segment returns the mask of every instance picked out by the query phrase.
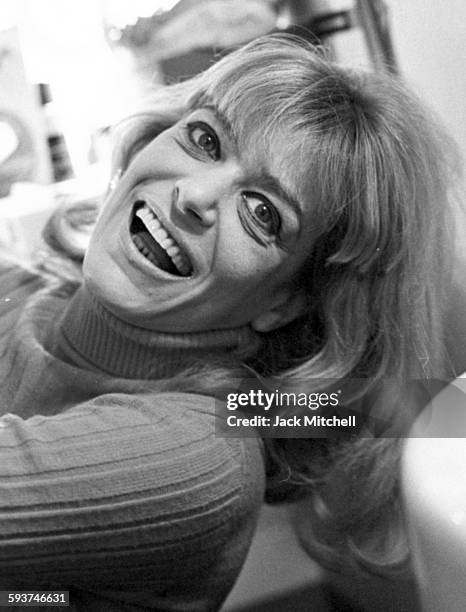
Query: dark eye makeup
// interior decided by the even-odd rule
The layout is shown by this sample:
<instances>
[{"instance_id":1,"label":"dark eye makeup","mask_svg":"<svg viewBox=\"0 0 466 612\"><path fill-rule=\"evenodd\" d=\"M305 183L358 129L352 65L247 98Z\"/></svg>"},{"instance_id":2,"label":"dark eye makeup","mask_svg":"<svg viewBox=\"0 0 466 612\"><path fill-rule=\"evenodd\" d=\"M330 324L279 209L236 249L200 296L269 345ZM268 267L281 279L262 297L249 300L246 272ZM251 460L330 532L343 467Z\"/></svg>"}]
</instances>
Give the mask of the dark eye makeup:
<instances>
[{"instance_id":1,"label":"dark eye makeup","mask_svg":"<svg viewBox=\"0 0 466 612\"><path fill-rule=\"evenodd\" d=\"M186 126L187 135L191 145L195 147L197 150L206 154L214 161L218 161L221 156L221 148L219 139L214 129L206 123L202 121L197 121L193 122L189 122Z\"/></svg>"},{"instance_id":2,"label":"dark eye makeup","mask_svg":"<svg viewBox=\"0 0 466 612\"><path fill-rule=\"evenodd\" d=\"M261 231L270 236L278 236L281 228L281 218L276 208L264 195L257 193L256 192L243 192L242 196L246 217Z\"/></svg>"},{"instance_id":3,"label":"dark eye makeup","mask_svg":"<svg viewBox=\"0 0 466 612\"><path fill-rule=\"evenodd\" d=\"M265 246L269 244L272 238L279 238L282 223L280 214L277 209L264 194L251 191L242 191L241 196L241 203L239 209L240 220L248 233L257 241ZM197 120L195 121L188 121L184 127L188 151L197 157L201 159L205 156L214 161L220 161L222 154L221 141L214 128L204 121Z\"/></svg>"}]
</instances>

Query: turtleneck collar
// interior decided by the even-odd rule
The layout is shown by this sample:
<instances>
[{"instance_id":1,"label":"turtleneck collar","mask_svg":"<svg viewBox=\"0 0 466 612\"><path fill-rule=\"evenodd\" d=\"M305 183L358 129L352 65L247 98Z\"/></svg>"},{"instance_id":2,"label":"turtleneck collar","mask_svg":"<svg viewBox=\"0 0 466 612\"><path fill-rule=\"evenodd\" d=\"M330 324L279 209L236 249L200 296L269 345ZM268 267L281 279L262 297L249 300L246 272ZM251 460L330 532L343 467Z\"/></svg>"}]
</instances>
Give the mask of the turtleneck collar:
<instances>
[{"instance_id":1,"label":"turtleneck collar","mask_svg":"<svg viewBox=\"0 0 466 612\"><path fill-rule=\"evenodd\" d=\"M157 379L170 377L202 358L222 358L228 353L236 353L243 359L256 353L260 344L259 336L247 326L239 328L195 333L163 333L151 331L128 324L115 316L98 301L83 285L74 294L62 318L60 328L59 349L65 359L81 367L110 374L118 377L136 379Z\"/></svg>"}]
</instances>

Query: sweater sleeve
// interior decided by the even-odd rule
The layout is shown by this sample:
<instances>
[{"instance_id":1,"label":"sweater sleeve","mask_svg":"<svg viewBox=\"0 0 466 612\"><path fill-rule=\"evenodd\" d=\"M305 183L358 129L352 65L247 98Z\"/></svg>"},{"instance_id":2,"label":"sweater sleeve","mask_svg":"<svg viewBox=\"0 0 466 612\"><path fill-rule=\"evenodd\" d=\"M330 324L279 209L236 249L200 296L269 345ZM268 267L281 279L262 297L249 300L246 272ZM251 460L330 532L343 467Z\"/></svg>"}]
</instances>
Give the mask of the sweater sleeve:
<instances>
[{"instance_id":1,"label":"sweater sleeve","mask_svg":"<svg viewBox=\"0 0 466 612\"><path fill-rule=\"evenodd\" d=\"M0 578L4 582L27 588L42 588L59 585L98 592L107 590L133 593L150 591L154 596L178 602L172 609L212 610L228 593L243 563L254 529L264 490L264 470L260 446L256 439L227 439L216 436L214 399L203 396L179 393L148 395L107 394L52 417L35 416L27 420L8 414L0 419ZM187 602L198 601L199 607L182 607Z\"/></svg>"}]
</instances>

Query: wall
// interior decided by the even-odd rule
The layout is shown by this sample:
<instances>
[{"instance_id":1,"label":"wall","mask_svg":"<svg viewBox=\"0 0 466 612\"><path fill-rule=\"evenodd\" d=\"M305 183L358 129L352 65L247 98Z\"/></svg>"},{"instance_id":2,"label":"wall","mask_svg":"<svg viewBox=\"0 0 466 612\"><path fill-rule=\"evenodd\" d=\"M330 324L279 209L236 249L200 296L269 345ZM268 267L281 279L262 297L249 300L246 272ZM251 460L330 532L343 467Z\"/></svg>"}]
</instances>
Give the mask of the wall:
<instances>
[{"instance_id":1,"label":"wall","mask_svg":"<svg viewBox=\"0 0 466 612\"><path fill-rule=\"evenodd\" d=\"M394 44L403 76L411 86L438 114L459 145L463 158L464 173L466 176L466 1L458 0L386 0L390 13ZM458 211L457 227L458 247L461 258L466 261L466 179L463 182L463 212Z\"/></svg>"},{"instance_id":2,"label":"wall","mask_svg":"<svg viewBox=\"0 0 466 612\"><path fill-rule=\"evenodd\" d=\"M389 9L394 43L402 73L417 93L432 107L438 112L449 130L455 137L466 161L466 16L466 2L459 0L385 0Z\"/></svg>"}]
</instances>

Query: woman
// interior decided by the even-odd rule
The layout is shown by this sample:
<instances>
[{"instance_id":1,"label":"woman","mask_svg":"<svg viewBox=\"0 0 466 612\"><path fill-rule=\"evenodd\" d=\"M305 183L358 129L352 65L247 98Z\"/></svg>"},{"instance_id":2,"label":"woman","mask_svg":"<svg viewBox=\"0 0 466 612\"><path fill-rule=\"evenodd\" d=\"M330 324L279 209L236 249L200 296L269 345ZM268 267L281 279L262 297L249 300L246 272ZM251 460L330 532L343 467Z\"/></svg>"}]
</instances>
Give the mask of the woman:
<instances>
[{"instance_id":1,"label":"woman","mask_svg":"<svg viewBox=\"0 0 466 612\"><path fill-rule=\"evenodd\" d=\"M448 275L452 260L448 188L452 169L442 135L404 86L385 76L354 75L331 63L300 39L272 36L257 40L225 58L194 80L169 88L145 114L129 119L114 157L115 176L87 250L80 283L4 264L1 280L1 405L7 414L1 420L2 537L0 563L3 588L69 589L72 603L79 610L217 610L230 589L246 555L264 493L270 501L305 497L310 520L308 545L325 562L334 564L401 565L406 557L397 496L398 441L392 438L290 439L215 436L215 401L224 399L238 377L255 375L291 389L317 378L362 379L356 393L347 398L363 410L381 405L386 422L407 411L384 398L386 378L399 391L406 378L453 377L444 348L444 295L453 286Z\"/></svg>"}]
</instances>

